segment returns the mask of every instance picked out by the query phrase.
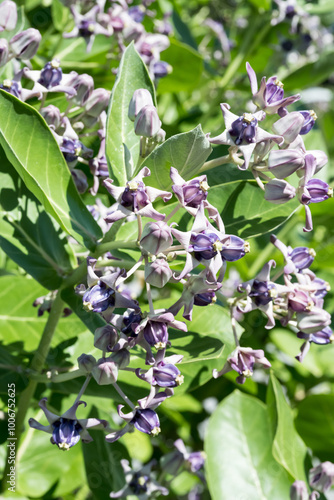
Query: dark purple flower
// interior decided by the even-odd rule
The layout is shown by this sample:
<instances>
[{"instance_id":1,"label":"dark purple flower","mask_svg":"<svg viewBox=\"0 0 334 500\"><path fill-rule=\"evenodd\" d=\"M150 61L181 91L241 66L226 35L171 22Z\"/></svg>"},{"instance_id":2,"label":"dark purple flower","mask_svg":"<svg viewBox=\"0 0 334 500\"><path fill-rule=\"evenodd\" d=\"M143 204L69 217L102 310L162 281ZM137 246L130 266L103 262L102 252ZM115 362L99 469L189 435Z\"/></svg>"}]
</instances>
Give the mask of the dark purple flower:
<instances>
[{"instance_id":1,"label":"dark purple flower","mask_svg":"<svg viewBox=\"0 0 334 500\"><path fill-rule=\"evenodd\" d=\"M57 445L60 449L68 449L75 445L80 439L80 433L83 429L81 425L77 421L64 418L61 418L53 423L52 422L53 431L51 441L52 443Z\"/></svg>"},{"instance_id":2,"label":"dark purple flower","mask_svg":"<svg viewBox=\"0 0 334 500\"><path fill-rule=\"evenodd\" d=\"M145 475L141 475L140 473L135 473L133 476L132 480L130 481L129 486L132 491L135 495L139 495L140 494L145 493L149 490L147 486L150 480L149 476Z\"/></svg>"},{"instance_id":3,"label":"dark purple flower","mask_svg":"<svg viewBox=\"0 0 334 500\"><path fill-rule=\"evenodd\" d=\"M182 188L183 192L183 196L184 204L190 207L198 208L202 201L207 200L208 191L209 187L206 181L206 177L204 180L200 178L196 178L184 184ZM173 190L175 193L174 185Z\"/></svg>"},{"instance_id":4,"label":"dark purple flower","mask_svg":"<svg viewBox=\"0 0 334 500\"><path fill-rule=\"evenodd\" d=\"M144 183L141 181L136 182L132 181L128 182L126 188L125 188L121 198L121 204L132 211L137 211L149 204L149 200L146 191Z\"/></svg>"},{"instance_id":5,"label":"dark purple flower","mask_svg":"<svg viewBox=\"0 0 334 500\"><path fill-rule=\"evenodd\" d=\"M229 262L233 262L238 260L243 257L247 253L249 252L249 243L238 237L233 235L227 235L222 238L221 242L222 248L220 252L223 259Z\"/></svg>"},{"instance_id":6,"label":"dark purple flower","mask_svg":"<svg viewBox=\"0 0 334 500\"><path fill-rule=\"evenodd\" d=\"M262 305L263 306L267 304L271 301L273 300L271 290L276 287L275 286L265 281L260 281L256 279L254 279L251 291L249 294L250 297L254 298L254 303L258 306Z\"/></svg>"},{"instance_id":7,"label":"dark purple flower","mask_svg":"<svg viewBox=\"0 0 334 500\"><path fill-rule=\"evenodd\" d=\"M37 83L39 83L48 89L55 86L59 85L62 79L62 70L60 67L60 61L57 59L55 59L47 63L41 71L40 76Z\"/></svg>"},{"instance_id":8,"label":"dark purple flower","mask_svg":"<svg viewBox=\"0 0 334 500\"><path fill-rule=\"evenodd\" d=\"M194 295L194 305L201 306L206 306L208 305L216 302L216 295L214 291L207 291L209 292L205 292L198 294Z\"/></svg>"},{"instance_id":9,"label":"dark purple flower","mask_svg":"<svg viewBox=\"0 0 334 500\"><path fill-rule=\"evenodd\" d=\"M308 110L310 111L300 111L300 112L304 118L304 124L302 128L299 133L301 135L306 135L313 127L317 118L317 117L316 113L312 110Z\"/></svg>"},{"instance_id":10,"label":"dark purple flower","mask_svg":"<svg viewBox=\"0 0 334 500\"><path fill-rule=\"evenodd\" d=\"M1 85L0 83L0 88L5 91L13 95L18 98L20 98L20 87L18 82L13 80L5 79Z\"/></svg>"},{"instance_id":11,"label":"dark purple flower","mask_svg":"<svg viewBox=\"0 0 334 500\"><path fill-rule=\"evenodd\" d=\"M125 334L134 337L138 336L134 332L132 325L135 327L136 326L141 322L142 318L142 314L134 311L133 311L127 316L123 316L123 322L124 326L121 331Z\"/></svg>"},{"instance_id":12,"label":"dark purple flower","mask_svg":"<svg viewBox=\"0 0 334 500\"><path fill-rule=\"evenodd\" d=\"M173 364L169 363L165 363L161 360L156 367L153 367L153 383L154 383L161 387L175 387L182 384L184 378L181 374L180 370Z\"/></svg>"},{"instance_id":13,"label":"dark purple flower","mask_svg":"<svg viewBox=\"0 0 334 500\"><path fill-rule=\"evenodd\" d=\"M270 77L266 85L265 96L266 100L268 104L273 104L277 102L282 100L284 95L283 84L275 77Z\"/></svg>"},{"instance_id":14,"label":"dark purple flower","mask_svg":"<svg viewBox=\"0 0 334 500\"><path fill-rule=\"evenodd\" d=\"M115 302L115 290L114 290L101 281L100 280L97 284L91 287L84 293L83 298L83 306L85 310L100 313L104 311L110 307L114 306Z\"/></svg>"},{"instance_id":15,"label":"dark purple flower","mask_svg":"<svg viewBox=\"0 0 334 500\"><path fill-rule=\"evenodd\" d=\"M167 324L163 322L149 320L143 330L143 334L145 339L149 345L154 346L158 348L157 346L165 347L168 340L168 331Z\"/></svg>"},{"instance_id":16,"label":"dark purple flower","mask_svg":"<svg viewBox=\"0 0 334 500\"><path fill-rule=\"evenodd\" d=\"M306 310L311 306L313 305L313 301L311 301L308 293L302 290L296 290L288 294L288 308L295 312L302 312Z\"/></svg>"},{"instance_id":17,"label":"dark purple flower","mask_svg":"<svg viewBox=\"0 0 334 500\"><path fill-rule=\"evenodd\" d=\"M234 141L236 145L251 144L249 143L255 142L256 128L257 124L257 120L253 115L248 113L245 113L232 123L231 128L228 132L231 136L235 138Z\"/></svg>"},{"instance_id":18,"label":"dark purple flower","mask_svg":"<svg viewBox=\"0 0 334 500\"><path fill-rule=\"evenodd\" d=\"M327 183L319 179L310 179L305 186L306 192L303 193L301 201L306 204L311 203L318 203L324 201L333 196L333 189L329 187Z\"/></svg>"},{"instance_id":19,"label":"dark purple flower","mask_svg":"<svg viewBox=\"0 0 334 500\"><path fill-rule=\"evenodd\" d=\"M194 252L196 260L210 260L222 249L222 245L220 241L218 236L214 233L205 230L197 234L192 232L190 240L190 245L188 249L189 252Z\"/></svg>"},{"instance_id":20,"label":"dark purple flower","mask_svg":"<svg viewBox=\"0 0 334 500\"><path fill-rule=\"evenodd\" d=\"M316 344L323 345L331 343L332 341L333 332L329 326L328 326L319 331L309 334L300 331L297 333L297 337L300 338L305 339Z\"/></svg>"},{"instance_id":21,"label":"dark purple flower","mask_svg":"<svg viewBox=\"0 0 334 500\"><path fill-rule=\"evenodd\" d=\"M160 423L159 418L156 412L151 409L137 409L134 417L130 423L134 425L136 429L144 433L149 434L155 436L160 433L161 429L160 428Z\"/></svg>"},{"instance_id":22,"label":"dark purple flower","mask_svg":"<svg viewBox=\"0 0 334 500\"><path fill-rule=\"evenodd\" d=\"M62 143L60 147L60 149L62 152L66 161L66 162L71 163L77 160L80 155L82 155L82 144L79 140L75 139L65 138L64 136Z\"/></svg>"}]
</instances>

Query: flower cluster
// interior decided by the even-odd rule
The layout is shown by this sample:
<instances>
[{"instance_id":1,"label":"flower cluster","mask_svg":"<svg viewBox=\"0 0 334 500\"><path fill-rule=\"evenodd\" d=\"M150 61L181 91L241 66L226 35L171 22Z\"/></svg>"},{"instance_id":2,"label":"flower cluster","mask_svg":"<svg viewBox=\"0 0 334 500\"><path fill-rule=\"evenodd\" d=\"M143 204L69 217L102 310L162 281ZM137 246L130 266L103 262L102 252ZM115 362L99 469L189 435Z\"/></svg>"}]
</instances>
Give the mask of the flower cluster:
<instances>
[{"instance_id":1,"label":"flower cluster","mask_svg":"<svg viewBox=\"0 0 334 500\"><path fill-rule=\"evenodd\" d=\"M214 144L224 144L230 146L230 161L235 163L242 170L249 169L264 192L266 201L276 204L283 204L297 197L299 201L305 208L306 217L305 232L311 231L313 227L309 204L322 202L333 196L333 190L326 182L314 176L327 164L327 156L322 150L306 150L302 136L310 132L314 125L317 117L313 110L305 111L288 112L286 106L290 105L300 99L299 94L284 98L283 84L274 75L267 80L263 77L259 88L255 72L247 62L247 71L250 82L253 102L259 110L254 113L244 113L240 116L236 115L230 111L228 104L221 104L226 128L224 132L216 137L208 139ZM275 135L270 134L258 126L258 122L264 120L266 116L277 114L281 117L272 126ZM297 189L285 179L296 173L299 179ZM238 155L239 150L243 156L244 162ZM280 149L273 149L276 143ZM261 179L267 181L265 185Z\"/></svg>"},{"instance_id":2,"label":"flower cluster","mask_svg":"<svg viewBox=\"0 0 334 500\"><path fill-rule=\"evenodd\" d=\"M316 500L320 498L320 492L325 493L330 489L334 482L334 464L328 461L326 461L310 469L309 474L309 481L310 485L313 490L309 495L307 487L304 481L299 480L295 481L291 487L290 492L290 500Z\"/></svg>"}]
</instances>

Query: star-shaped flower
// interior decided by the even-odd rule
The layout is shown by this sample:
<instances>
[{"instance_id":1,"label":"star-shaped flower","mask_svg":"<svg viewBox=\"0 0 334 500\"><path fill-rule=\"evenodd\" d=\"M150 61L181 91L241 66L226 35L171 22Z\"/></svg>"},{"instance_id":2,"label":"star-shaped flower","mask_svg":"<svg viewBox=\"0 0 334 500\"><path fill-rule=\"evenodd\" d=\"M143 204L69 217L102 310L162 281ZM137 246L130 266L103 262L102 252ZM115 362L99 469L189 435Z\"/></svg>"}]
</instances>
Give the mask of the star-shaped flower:
<instances>
[{"instance_id":1,"label":"star-shaped flower","mask_svg":"<svg viewBox=\"0 0 334 500\"><path fill-rule=\"evenodd\" d=\"M256 146L256 144L266 141L273 141L280 145L284 142L284 137L277 135L273 135L267 132L258 126L258 121L264 120L266 115L263 111L259 111L253 114L249 113L245 113L240 116L236 115L230 111L230 107L227 103L222 103L221 106L226 128L223 133L216 137L212 138L209 137L209 141L214 144L223 144L237 147L243 155L244 159L244 164L238 167L242 170L246 170L248 168L251 157Z\"/></svg>"},{"instance_id":2,"label":"star-shaped flower","mask_svg":"<svg viewBox=\"0 0 334 500\"><path fill-rule=\"evenodd\" d=\"M60 416L53 413L47 409L46 404L47 398L43 398L39 403L40 408L42 409L50 425L45 426L36 421L34 418L30 418L29 423L30 427L52 434L51 441L52 444L56 444L61 450L68 450L77 443L80 439L85 443L91 442L93 440L87 430L93 428L97 430L100 429L108 429L108 423L107 421L94 418L82 419L77 419L76 414L77 409L80 404L87 404L83 401L78 401L64 413Z\"/></svg>"}]
</instances>

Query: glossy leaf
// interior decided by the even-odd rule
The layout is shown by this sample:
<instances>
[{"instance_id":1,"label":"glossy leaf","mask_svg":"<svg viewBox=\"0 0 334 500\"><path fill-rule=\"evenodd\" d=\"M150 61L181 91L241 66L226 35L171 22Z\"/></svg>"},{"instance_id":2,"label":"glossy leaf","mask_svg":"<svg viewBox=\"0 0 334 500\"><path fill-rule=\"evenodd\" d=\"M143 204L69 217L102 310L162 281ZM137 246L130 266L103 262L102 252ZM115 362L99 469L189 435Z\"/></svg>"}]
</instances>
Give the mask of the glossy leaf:
<instances>
[{"instance_id":1,"label":"glossy leaf","mask_svg":"<svg viewBox=\"0 0 334 500\"><path fill-rule=\"evenodd\" d=\"M139 55L132 44L128 46L123 55L118 72L115 84L113 88L108 111L106 143L106 154L109 167L109 173L116 185L123 185L134 176L134 172L136 167L139 155L139 142L140 138L134 133L134 124L128 117L128 109L130 101L135 90L141 88L149 90L155 103L155 91L147 69Z\"/></svg>"},{"instance_id":2,"label":"glossy leaf","mask_svg":"<svg viewBox=\"0 0 334 500\"><path fill-rule=\"evenodd\" d=\"M307 453L307 449L305 444L297 432L294 426L292 411L287 402L280 384L272 372L270 378L270 384L268 389L267 402L271 419L275 434L273 445L273 454L275 458L289 473L296 480L306 480L304 468L304 463Z\"/></svg>"},{"instance_id":3,"label":"glossy leaf","mask_svg":"<svg viewBox=\"0 0 334 500\"><path fill-rule=\"evenodd\" d=\"M95 247L97 239L102 236L101 230L83 203L77 191L66 163L54 137L41 115L30 106L20 101L7 92L0 90L0 143L8 159L20 175L28 189L32 192L48 212L60 225L65 230L78 241L91 248Z\"/></svg>"},{"instance_id":4,"label":"glossy leaf","mask_svg":"<svg viewBox=\"0 0 334 500\"><path fill-rule=\"evenodd\" d=\"M162 53L162 60L170 64L171 68L171 73L159 81L158 88L159 93L186 91L191 91L197 88L201 79L203 70L203 59L199 52L185 44L173 39L170 42L170 47Z\"/></svg>"},{"instance_id":5,"label":"glossy leaf","mask_svg":"<svg viewBox=\"0 0 334 500\"><path fill-rule=\"evenodd\" d=\"M164 143L159 146L145 159L144 163L151 171L151 176L144 182L150 185L165 190L170 188L172 184L170 177L170 167L172 166L178 170L180 175L186 180L195 177L201 167L212 151L211 145L202 130L200 124L196 128L188 132L176 135L167 139Z\"/></svg>"},{"instance_id":6,"label":"glossy leaf","mask_svg":"<svg viewBox=\"0 0 334 500\"><path fill-rule=\"evenodd\" d=\"M245 498L249 500L281 500L289 497L290 481L286 472L275 460L272 453L272 435L267 408L262 402L239 391L235 391L222 401L210 418L205 441L205 449L207 456L206 470L209 488L213 500Z\"/></svg>"},{"instance_id":7,"label":"glossy leaf","mask_svg":"<svg viewBox=\"0 0 334 500\"><path fill-rule=\"evenodd\" d=\"M0 226L0 246L7 254L11 258L28 273L48 289L53 290L59 287L62 281L62 276L72 269L71 258L69 254L70 250L66 237L59 226L45 211L40 203L26 187L16 171L9 162L0 145L0 182L2 187L0 197L0 209L1 213Z\"/></svg>"},{"instance_id":8,"label":"glossy leaf","mask_svg":"<svg viewBox=\"0 0 334 500\"><path fill-rule=\"evenodd\" d=\"M306 444L321 461L334 461L334 437L333 426L334 404L334 394L314 394L305 398L300 404L298 408L298 414L295 422L296 427Z\"/></svg>"}]
</instances>

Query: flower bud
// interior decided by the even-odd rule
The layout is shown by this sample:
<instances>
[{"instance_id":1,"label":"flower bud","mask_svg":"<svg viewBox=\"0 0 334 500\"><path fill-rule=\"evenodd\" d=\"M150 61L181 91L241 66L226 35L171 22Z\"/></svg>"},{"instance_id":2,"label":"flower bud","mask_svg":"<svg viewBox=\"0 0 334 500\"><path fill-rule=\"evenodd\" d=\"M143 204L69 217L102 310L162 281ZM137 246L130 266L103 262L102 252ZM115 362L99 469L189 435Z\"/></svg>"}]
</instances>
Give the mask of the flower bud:
<instances>
[{"instance_id":1,"label":"flower bud","mask_svg":"<svg viewBox=\"0 0 334 500\"><path fill-rule=\"evenodd\" d=\"M296 317L297 319L297 327L303 332L307 334L316 332L321 330L326 326L330 325L331 321L331 317L329 313L322 309L318 307L314 307L311 311L307 312L297 313Z\"/></svg>"},{"instance_id":2,"label":"flower bud","mask_svg":"<svg viewBox=\"0 0 334 500\"><path fill-rule=\"evenodd\" d=\"M138 89L135 90L130 102L128 112L128 116L131 121L135 121L136 117L143 107L147 105L154 106L151 94L147 89Z\"/></svg>"},{"instance_id":3,"label":"flower bud","mask_svg":"<svg viewBox=\"0 0 334 500\"><path fill-rule=\"evenodd\" d=\"M94 80L90 75L86 74L78 75L75 73L72 80L66 82L66 84L72 87L76 90L76 95L71 98L71 102L73 102L79 106L84 106L91 95L93 91L94 87Z\"/></svg>"},{"instance_id":4,"label":"flower bud","mask_svg":"<svg viewBox=\"0 0 334 500\"><path fill-rule=\"evenodd\" d=\"M110 358L100 358L95 366L91 372L94 378L99 385L106 385L113 384L117 381L118 371L118 365Z\"/></svg>"},{"instance_id":5,"label":"flower bud","mask_svg":"<svg viewBox=\"0 0 334 500\"><path fill-rule=\"evenodd\" d=\"M234 262L240 259L245 256L245 254L249 252L250 247L249 243L238 237L234 235L226 235L221 239L222 248L220 252L223 259L229 262Z\"/></svg>"},{"instance_id":6,"label":"flower bud","mask_svg":"<svg viewBox=\"0 0 334 500\"><path fill-rule=\"evenodd\" d=\"M150 138L155 136L159 131L161 127L161 122L159 118L158 113L156 109L153 105L146 105L140 110L135 119L134 124L134 130L136 135L145 137Z\"/></svg>"},{"instance_id":7,"label":"flower bud","mask_svg":"<svg viewBox=\"0 0 334 500\"><path fill-rule=\"evenodd\" d=\"M304 123L299 133L301 135L306 135L313 127L317 118L317 117L316 113L312 110L308 110L310 111L299 111L304 118Z\"/></svg>"},{"instance_id":8,"label":"flower bud","mask_svg":"<svg viewBox=\"0 0 334 500\"><path fill-rule=\"evenodd\" d=\"M312 468L309 472L309 476L310 486L318 490L319 491L324 492L328 490L332 485L334 481L334 464L328 461L320 464L316 467Z\"/></svg>"},{"instance_id":9,"label":"flower bud","mask_svg":"<svg viewBox=\"0 0 334 500\"><path fill-rule=\"evenodd\" d=\"M294 198L296 194L296 189L286 181L277 179L271 179L265 186L265 199L270 202L276 204L282 204L287 202Z\"/></svg>"},{"instance_id":10,"label":"flower bud","mask_svg":"<svg viewBox=\"0 0 334 500\"><path fill-rule=\"evenodd\" d=\"M153 66L152 70L155 78L162 78L166 76L172 72L172 66L167 63L163 61L158 61L154 63Z\"/></svg>"},{"instance_id":11,"label":"flower bud","mask_svg":"<svg viewBox=\"0 0 334 500\"><path fill-rule=\"evenodd\" d=\"M96 360L93 355L84 354L84 353L77 358L78 365L80 369L84 371L88 374L91 373L91 372L93 368L96 364Z\"/></svg>"},{"instance_id":12,"label":"flower bud","mask_svg":"<svg viewBox=\"0 0 334 500\"><path fill-rule=\"evenodd\" d=\"M134 418L129 422L134 425L136 429L144 433L154 436L158 435L161 431L160 426L160 422L158 416L154 410L150 409L137 409Z\"/></svg>"},{"instance_id":13,"label":"flower bud","mask_svg":"<svg viewBox=\"0 0 334 500\"><path fill-rule=\"evenodd\" d=\"M162 221L158 221L156 222L152 222L145 225L140 243L143 249L152 254L157 254L165 250L170 247L173 243L173 239L170 226L166 223Z\"/></svg>"},{"instance_id":14,"label":"flower bud","mask_svg":"<svg viewBox=\"0 0 334 500\"><path fill-rule=\"evenodd\" d=\"M74 182L79 193L82 194L88 189L88 183L86 174L81 170L79 169L74 169L70 171Z\"/></svg>"},{"instance_id":15,"label":"flower bud","mask_svg":"<svg viewBox=\"0 0 334 500\"><path fill-rule=\"evenodd\" d=\"M151 285L160 288L164 287L169 280L172 276L172 272L169 267L168 263L163 259L157 259L153 262L145 264L145 281Z\"/></svg>"},{"instance_id":16,"label":"flower bud","mask_svg":"<svg viewBox=\"0 0 334 500\"><path fill-rule=\"evenodd\" d=\"M17 21L17 7L14 1L8 0L4 0L0 5L0 32L4 30L11 31L15 29Z\"/></svg>"},{"instance_id":17,"label":"flower bud","mask_svg":"<svg viewBox=\"0 0 334 500\"><path fill-rule=\"evenodd\" d=\"M279 179L283 179L289 176L295 172L295 171L304 166L305 163L304 156L300 151L291 149L285 150L275 150L270 152L268 159L268 166L269 170L275 177Z\"/></svg>"},{"instance_id":18,"label":"flower bud","mask_svg":"<svg viewBox=\"0 0 334 500\"><path fill-rule=\"evenodd\" d=\"M307 487L304 481L298 480L292 484L292 485L290 489L290 500L308 500L309 497Z\"/></svg>"},{"instance_id":19,"label":"flower bud","mask_svg":"<svg viewBox=\"0 0 334 500\"><path fill-rule=\"evenodd\" d=\"M7 63L9 51L8 44L7 40L3 38L0 38L0 67L4 66Z\"/></svg>"},{"instance_id":20,"label":"flower bud","mask_svg":"<svg viewBox=\"0 0 334 500\"><path fill-rule=\"evenodd\" d=\"M145 339L149 345L154 346L158 349L165 348L168 340L168 333L167 324L162 322L153 321L149 320L143 330L143 334Z\"/></svg>"},{"instance_id":21,"label":"flower bud","mask_svg":"<svg viewBox=\"0 0 334 500\"><path fill-rule=\"evenodd\" d=\"M56 131L60 126L62 121L61 111L54 105L49 105L44 108L41 109L40 112L49 126L51 125Z\"/></svg>"},{"instance_id":22,"label":"flower bud","mask_svg":"<svg viewBox=\"0 0 334 500\"><path fill-rule=\"evenodd\" d=\"M98 118L102 111L106 109L108 105L110 97L110 92L102 88L99 88L94 90L88 98L85 104L85 110L87 114L91 117Z\"/></svg>"},{"instance_id":23,"label":"flower bud","mask_svg":"<svg viewBox=\"0 0 334 500\"><path fill-rule=\"evenodd\" d=\"M282 118L275 122L272 127L273 131L278 135L283 136L285 144L291 144L297 137L304 123L304 117L298 112L289 113Z\"/></svg>"},{"instance_id":24,"label":"flower bud","mask_svg":"<svg viewBox=\"0 0 334 500\"><path fill-rule=\"evenodd\" d=\"M94 346L99 349L103 351L111 351L118 339L118 335L116 330L113 326L109 325L104 326L99 328L95 330L94 337Z\"/></svg>"},{"instance_id":25,"label":"flower bud","mask_svg":"<svg viewBox=\"0 0 334 500\"><path fill-rule=\"evenodd\" d=\"M123 369L127 367L129 365L130 361L130 354L128 350L126 349L120 349L111 355L109 359L113 361L117 364L119 369Z\"/></svg>"},{"instance_id":26,"label":"flower bud","mask_svg":"<svg viewBox=\"0 0 334 500\"><path fill-rule=\"evenodd\" d=\"M309 295L305 291L299 290L295 290L297 291L289 292L288 295L288 306L292 311L299 312L303 312L309 308L313 303L310 299Z\"/></svg>"},{"instance_id":27,"label":"flower bud","mask_svg":"<svg viewBox=\"0 0 334 500\"><path fill-rule=\"evenodd\" d=\"M38 49L41 39L41 35L39 31L33 28L30 28L17 34L10 40L10 49L17 59L31 59L36 53Z\"/></svg>"},{"instance_id":28,"label":"flower bud","mask_svg":"<svg viewBox=\"0 0 334 500\"><path fill-rule=\"evenodd\" d=\"M315 173L319 172L327 163L328 162L328 158L326 154L323 151L319 150L310 150L312 151L308 151L307 153L312 155L316 160L316 166Z\"/></svg>"},{"instance_id":29,"label":"flower bud","mask_svg":"<svg viewBox=\"0 0 334 500\"><path fill-rule=\"evenodd\" d=\"M157 144L159 144L165 141L166 135L166 131L161 128L160 129L154 137L154 142Z\"/></svg>"}]
</instances>

